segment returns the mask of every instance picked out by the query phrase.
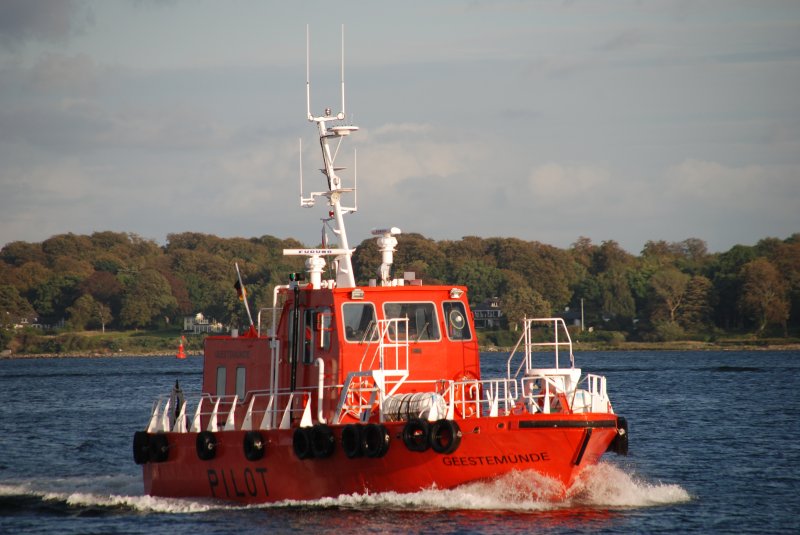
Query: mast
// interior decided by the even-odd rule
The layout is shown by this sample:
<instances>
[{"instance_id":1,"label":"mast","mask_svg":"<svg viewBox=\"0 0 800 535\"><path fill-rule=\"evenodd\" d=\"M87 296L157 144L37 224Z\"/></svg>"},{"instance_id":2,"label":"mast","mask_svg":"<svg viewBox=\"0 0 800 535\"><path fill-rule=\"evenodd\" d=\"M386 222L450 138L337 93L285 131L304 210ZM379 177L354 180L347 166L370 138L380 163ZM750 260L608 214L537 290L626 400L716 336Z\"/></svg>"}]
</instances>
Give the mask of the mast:
<instances>
[{"instance_id":1,"label":"mast","mask_svg":"<svg viewBox=\"0 0 800 535\"><path fill-rule=\"evenodd\" d=\"M334 222L333 232L339 237L339 248L323 254L336 255L336 287L354 287L355 283L352 265L352 252L350 248L343 216L347 213L355 212L356 208L341 206L341 194L354 192L355 188L342 188L342 181L337 172L345 168L335 166L335 160L343 138L358 130L358 126L331 123L340 123L345 120L344 81L344 25L342 25L341 82L341 111L334 115L330 107L325 108L323 115L315 116L311 110L309 53L310 47L309 31L307 25L307 67L306 71L307 119L311 122L316 123L324 167L322 171L327 179L328 190L321 192L311 192L310 197L303 197L301 182L301 206L310 207L314 205L316 197L324 196L328 199L330 220ZM334 151L331 146L332 141L336 143Z\"/></svg>"}]
</instances>

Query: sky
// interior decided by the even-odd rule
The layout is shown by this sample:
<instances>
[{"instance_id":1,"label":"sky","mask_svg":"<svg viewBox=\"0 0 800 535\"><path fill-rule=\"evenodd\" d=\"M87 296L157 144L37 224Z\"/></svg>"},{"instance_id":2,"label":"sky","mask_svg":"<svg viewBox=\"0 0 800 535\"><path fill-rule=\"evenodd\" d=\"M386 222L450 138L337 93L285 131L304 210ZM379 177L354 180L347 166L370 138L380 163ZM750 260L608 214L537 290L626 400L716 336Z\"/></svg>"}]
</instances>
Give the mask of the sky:
<instances>
[{"instance_id":1,"label":"sky","mask_svg":"<svg viewBox=\"0 0 800 535\"><path fill-rule=\"evenodd\" d=\"M306 193L324 186L316 129L306 118L306 24L310 27L311 102L314 114L340 106L341 27L344 23L346 122L361 128L343 143L337 161L346 186L358 183L357 211L346 219L351 246L369 237L371 228L394 226L438 240L467 236L524 238L566 248L583 236L598 244L611 239L636 255L649 240L703 239L711 252L800 232L800 2L716 0L612 1L314 1L0 0L0 246L15 241L39 242L60 233L130 232L164 245L170 233L199 232L222 236L296 238L311 247L319 243L326 206L299 207L301 160Z\"/></svg>"}]
</instances>

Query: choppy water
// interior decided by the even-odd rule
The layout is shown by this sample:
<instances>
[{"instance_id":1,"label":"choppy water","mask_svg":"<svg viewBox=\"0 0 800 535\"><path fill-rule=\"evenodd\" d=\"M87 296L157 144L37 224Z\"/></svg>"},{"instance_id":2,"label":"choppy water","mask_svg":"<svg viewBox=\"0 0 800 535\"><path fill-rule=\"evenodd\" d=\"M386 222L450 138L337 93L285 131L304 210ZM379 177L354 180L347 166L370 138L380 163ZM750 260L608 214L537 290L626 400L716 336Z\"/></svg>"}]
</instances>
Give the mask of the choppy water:
<instances>
[{"instance_id":1,"label":"choppy water","mask_svg":"<svg viewBox=\"0 0 800 535\"><path fill-rule=\"evenodd\" d=\"M583 369L607 375L615 410L629 419L632 454L626 458L609 455L597 466L586 471L566 499L554 498L551 481L525 473L514 473L493 482L472 484L455 490L428 490L406 495L386 493L244 508L206 501L153 498L143 495L140 470L131 459L132 433L145 425L152 401L178 379L187 391L200 388L202 359L197 357L181 361L168 357L70 359L0 360L0 533L125 533L340 532L543 533L657 533L800 533L800 451L798 413L800 401L800 352L757 352L582 353L576 356ZM485 354L484 370L505 368L503 355Z\"/></svg>"}]
</instances>

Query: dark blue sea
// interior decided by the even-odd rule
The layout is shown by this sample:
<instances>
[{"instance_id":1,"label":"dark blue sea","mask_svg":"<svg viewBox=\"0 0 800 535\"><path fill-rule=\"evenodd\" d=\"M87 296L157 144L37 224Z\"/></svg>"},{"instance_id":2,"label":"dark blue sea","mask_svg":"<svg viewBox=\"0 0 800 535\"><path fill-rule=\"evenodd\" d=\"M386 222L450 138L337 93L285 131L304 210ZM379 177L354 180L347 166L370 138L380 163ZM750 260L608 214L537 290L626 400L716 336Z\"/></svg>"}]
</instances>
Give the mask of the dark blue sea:
<instances>
[{"instance_id":1,"label":"dark blue sea","mask_svg":"<svg viewBox=\"0 0 800 535\"><path fill-rule=\"evenodd\" d=\"M140 469L132 460L132 435L146 425L153 400L178 380L185 390L200 390L202 358L142 357L0 360L0 533L168 534L312 532L317 533L759 533L800 533L800 352L752 352L589 352L576 354L577 364L586 370L606 375L616 412L627 417L630 428L630 456L621 458L609 453L599 465L587 471L565 500L548 499L536 479L519 474L450 491L431 489L408 495L388 494L355 495L317 501L245 507L202 501L144 497ZM505 368L504 354L484 354L484 373Z\"/></svg>"}]
</instances>

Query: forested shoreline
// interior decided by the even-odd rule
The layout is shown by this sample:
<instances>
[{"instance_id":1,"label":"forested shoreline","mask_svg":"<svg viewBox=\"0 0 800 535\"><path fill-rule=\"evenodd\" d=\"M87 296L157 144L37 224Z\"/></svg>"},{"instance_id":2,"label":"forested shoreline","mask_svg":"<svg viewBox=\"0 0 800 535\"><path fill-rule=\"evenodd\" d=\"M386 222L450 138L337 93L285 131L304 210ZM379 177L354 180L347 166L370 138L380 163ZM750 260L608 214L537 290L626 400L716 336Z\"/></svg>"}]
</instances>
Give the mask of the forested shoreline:
<instances>
[{"instance_id":1,"label":"forested shoreline","mask_svg":"<svg viewBox=\"0 0 800 535\"><path fill-rule=\"evenodd\" d=\"M575 315L582 306L585 328L578 339L586 343L672 343L683 341L706 343L733 338L750 340L785 339L790 344L800 331L800 232L785 239L765 238L753 245L736 245L726 252L710 253L703 241L692 237L680 242L648 241L638 255L630 254L612 240L596 244L582 237L566 249L514 238L485 238L470 236L457 240L432 240L418 234L399 235L394 268L397 277L411 271L426 284L467 285L472 306L497 297L505 318L497 330L480 334L486 345L508 345L515 338L514 329L523 315ZM118 351L125 345L111 337L92 336L91 332L136 331L143 348L157 348L180 331L184 316L200 313L228 327L242 327L247 317L233 286L236 279L234 263L238 262L252 311L271 307L273 286L287 283L289 273L303 271L303 258L282 256L282 249L303 247L297 240L272 237L228 238L189 232L168 235L164 246L130 233L104 231L88 235L60 234L38 243L18 241L7 244L0 251L0 350L19 352ZM381 260L373 239L366 239L358 247L353 259L357 281L363 285L375 277Z\"/></svg>"}]
</instances>

